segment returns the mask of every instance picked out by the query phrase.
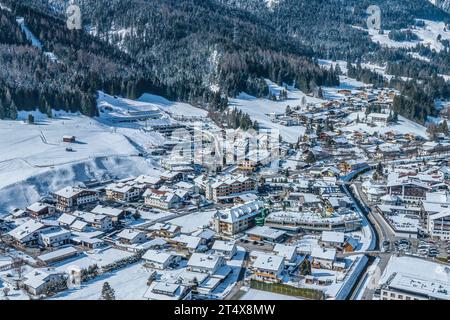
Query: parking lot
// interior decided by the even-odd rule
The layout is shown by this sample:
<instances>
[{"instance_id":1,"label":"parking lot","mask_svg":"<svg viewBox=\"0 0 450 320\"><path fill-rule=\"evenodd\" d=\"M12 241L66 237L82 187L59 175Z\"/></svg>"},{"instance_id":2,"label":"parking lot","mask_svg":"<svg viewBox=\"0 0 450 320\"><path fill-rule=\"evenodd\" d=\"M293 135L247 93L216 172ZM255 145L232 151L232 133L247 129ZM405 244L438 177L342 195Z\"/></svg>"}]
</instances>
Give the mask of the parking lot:
<instances>
[{"instance_id":1,"label":"parking lot","mask_svg":"<svg viewBox=\"0 0 450 320\"><path fill-rule=\"evenodd\" d=\"M446 241L439 241L427 239L407 239L403 238L394 241L393 243L386 241L383 242L383 251L388 252L408 254L417 255L424 258L431 259L438 259L441 261L450 263L450 242Z\"/></svg>"}]
</instances>

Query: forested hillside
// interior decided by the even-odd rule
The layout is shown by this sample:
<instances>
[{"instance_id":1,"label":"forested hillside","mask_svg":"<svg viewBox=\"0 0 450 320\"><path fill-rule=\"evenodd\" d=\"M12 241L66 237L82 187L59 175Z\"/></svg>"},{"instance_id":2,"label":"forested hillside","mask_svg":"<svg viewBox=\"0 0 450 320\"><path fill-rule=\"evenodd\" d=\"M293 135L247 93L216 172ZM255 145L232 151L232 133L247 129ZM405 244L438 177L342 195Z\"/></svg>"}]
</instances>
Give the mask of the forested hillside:
<instances>
[{"instance_id":1,"label":"forested hillside","mask_svg":"<svg viewBox=\"0 0 450 320\"><path fill-rule=\"evenodd\" d=\"M82 4L84 26L89 27L91 35L84 31L69 31L65 25L65 20L56 2L36 1L17 1L3 0L14 11L10 14L2 9L2 14L9 17L9 29L20 34L13 16L23 16L25 24L42 43L44 52L51 52L58 58L58 62L51 61L28 44L21 50L33 52L38 56L33 63L40 60L56 73L53 78L48 74L37 74L29 61L22 61L24 74L13 72L14 79L1 78L10 94L3 92L3 104L10 105L12 101L19 109L30 108L37 102L42 110L49 106L56 108L76 108L89 115L96 114L92 106L93 96L96 90L135 98L144 92L152 92L169 98L203 104L214 102L214 94L209 88L220 88L221 92L233 96L243 91L259 96L268 95L268 90L263 78L268 78L280 84L284 82L294 83L302 90L310 92L323 85L338 85L338 74L320 68L312 59L313 51L278 32L260 19L250 17L244 12L232 9L227 9L212 2L199 0L109 1L85 0ZM33 98L25 103L16 92L24 89ZM22 87L21 77L31 78L29 87ZM51 96L57 92L62 93L62 100ZM89 99L89 107L84 106L83 99ZM43 76L48 79L44 84L38 79ZM75 99L75 107L69 102Z\"/></svg>"},{"instance_id":2,"label":"forested hillside","mask_svg":"<svg viewBox=\"0 0 450 320\"><path fill-rule=\"evenodd\" d=\"M421 122L434 113L433 102L435 98L448 98L450 94L449 84L441 76L450 72L450 43L441 40L444 49L438 52L420 44L408 50L400 48L386 48L371 40L365 28L367 17L366 9L370 5L378 5L381 9L381 26L383 30L393 30L390 38L414 37L407 31L397 32L396 29L420 27L419 19L450 21L450 15L425 0L320 0L279 0L269 6L266 0L80 0L76 2L81 6L84 31L70 31L66 28L64 15L68 0L1 0L13 10L11 14L3 10L9 36L0 36L0 43L7 48L19 46L22 54L6 56L5 67L17 69L9 76L3 75L0 81L6 84L0 92L5 111L3 117L8 116L10 108L31 108L37 104L42 111L51 108L75 109L89 115L95 115L95 92L100 89L110 94L136 98L144 92L151 92L176 100L186 101L207 108L212 112L223 112L226 108L226 96L236 96L241 90L256 96L268 96L268 90L264 77L281 85L285 81L308 93L316 91L323 85L338 85L339 79L335 70L324 71L315 63L316 58L339 59L355 63L369 62L386 66L386 71L396 77L389 84L401 91L406 98L397 101L396 107L402 115ZM15 16L23 16L26 25L43 44L43 50L32 48L15 22ZM351 70L352 75L363 81L380 85L386 81L368 70L358 67ZM57 63L44 53L49 51L57 57ZM33 63L27 61L27 55L34 55ZM413 57L412 53L422 56L422 60ZM407 82L400 77L413 78Z\"/></svg>"}]
</instances>

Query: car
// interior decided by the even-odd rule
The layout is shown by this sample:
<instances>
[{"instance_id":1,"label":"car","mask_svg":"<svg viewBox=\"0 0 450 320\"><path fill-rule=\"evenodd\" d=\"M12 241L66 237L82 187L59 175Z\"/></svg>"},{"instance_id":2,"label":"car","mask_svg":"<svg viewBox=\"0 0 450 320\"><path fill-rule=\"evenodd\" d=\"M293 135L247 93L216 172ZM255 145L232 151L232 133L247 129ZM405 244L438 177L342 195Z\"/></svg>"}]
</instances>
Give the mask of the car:
<instances>
[{"instance_id":1,"label":"car","mask_svg":"<svg viewBox=\"0 0 450 320\"><path fill-rule=\"evenodd\" d=\"M386 247L390 246L390 241L383 241L382 245L384 246L382 247Z\"/></svg>"}]
</instances>

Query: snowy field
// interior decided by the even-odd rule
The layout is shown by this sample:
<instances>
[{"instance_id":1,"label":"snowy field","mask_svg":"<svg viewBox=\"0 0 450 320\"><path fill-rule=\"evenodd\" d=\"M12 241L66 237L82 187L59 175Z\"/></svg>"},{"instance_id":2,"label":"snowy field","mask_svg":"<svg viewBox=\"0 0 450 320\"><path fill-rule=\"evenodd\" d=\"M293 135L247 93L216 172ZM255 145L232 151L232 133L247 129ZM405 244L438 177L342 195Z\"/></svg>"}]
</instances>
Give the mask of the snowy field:
<instances>
[{"instance_id":1,"label":"snowy field","mask_svg":"<svg viewBox=\"0 0 450 320\"><path fill-rule=\"evenodd\" d=\"M426 127L405 118L399 115L399 120L397 124L381 125L377 125L373 127L365 123L357 123L355 122L343 128L350 131L362 131L372 134L377 131L379 134L383 134L387 132L392 131L403 134L411 133L422 137L428 140L428 136L426 131ZM351 114L348 118L348 120L356 120L358 116L361 120L365 118L364 112L356 112Z\"/></svg>"},{"instance_id":2,"label":"snowy field","mask_svg":"<svg viewBox=\"0 0 450 320\"><path fill-rule=\"evenodd\" d=\"M450 32L445 30L445 22L440 22L434 21L417 19L420 21L424 21L425 25L424 27L417 27L414 29L409 29L420 38L419 40L409 41L404 41L400 42L389 39L388 35L390 30L384 30L384 34L379 34L378 30L372 29L368 30L357 27L354 27L368 32L372 41L378 43L382 46L393 48L410 48L414 47L419 43L429 47L439 52L444 48L443 44L436 39L440 34L443 40L450 40Z\"/></svg>"},{"instance_id":3,"label":"snowy field","mask_svg":"<svg viewBox=\"0 0 450 320\"><path fill-rule=\"evenodd\" d=\"M147 281L151 273L149 269L143 267L142 263L135 263L124 268L108 273L102 275L82 285L82 287L78 289L70 289L59 294L52 298L56 300L100 300L102 288L104 282L108 282L115 291L116 300L143 300L143 295L148 288Z\"/></svg>"},{"instance_id":4,"label":"snowy field","mask_svg":"<svg viewBox=\"0 0 450 320\"><path fill-rule=\"evenodd\" d=\"M80 182L92 179L102 180L114 178L124 178L141 174L154 175L159 173L158 164L151 160L138 157L139 153L159 146L166 141L159 133L151 131L151 126L172 123L171 115L184 115L202 117L207 116L205 111L183 103L174 103L155 95L145 94L137 101L109 96L99 91L98 105L101 112L100 117L90 118L77 114L71 114L61 111L53 111L53 117L49 118L40 112L20 112L16 121L0 120L0 136L9 138L0 140L0 216L12 209L28 205L40 199L40 197L68 185L74 185ZM110 113L126 114L130 111L154 111L161 114L161 118L135 123L115 123L111 120ZM77 143L64 143L62 137L66 135L76 137ZM34 124L27 124L28 114L33 114L35 120Z\"/></svg>"}]
</instances>

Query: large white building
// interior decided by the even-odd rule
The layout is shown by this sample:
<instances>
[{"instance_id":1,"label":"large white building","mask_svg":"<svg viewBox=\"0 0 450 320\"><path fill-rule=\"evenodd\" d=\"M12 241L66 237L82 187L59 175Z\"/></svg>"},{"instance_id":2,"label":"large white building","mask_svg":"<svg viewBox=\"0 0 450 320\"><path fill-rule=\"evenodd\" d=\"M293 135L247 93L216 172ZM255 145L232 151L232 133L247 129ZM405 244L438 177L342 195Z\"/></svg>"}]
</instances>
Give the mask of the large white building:
<instances>
[{"instance_id":1,"label":"large white building","mask_svg":"<svg viewBox=\"0 0 450 320\"><path fill-rule=\"evenodd\" d=\"M438 238L442 240L450 240L450 209L448 208L438 213L432 214L428 216L428 223L427 228L430 235L434 238Z\"/></svg>"},{"instance_id":2,"label":"large white building","mask_svg":"<svg viewBox=\"0 0 450 320\"><path fill-rule=\"evenodd\" d=\"M263 202L256 200L257 201L252 201L245 204L236 206L228 210L223 211L219 211L214 215L213 220L213 227L216 232L228 236L232 236L242 232L253 226L255 218L260 213L263 208Z\"/></svg>"},{"instance_id":3,"label":"large white building","mask_svg":"<svg viewBox=\"0 0 450 320\"><path fill-rule=\"evenodd\" d=\"M379 282L381 290L380 297L381 300L450 300L450 266L419 258L407 256L399 257L392 255Z\"/></svg>"}]
</instances>

